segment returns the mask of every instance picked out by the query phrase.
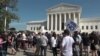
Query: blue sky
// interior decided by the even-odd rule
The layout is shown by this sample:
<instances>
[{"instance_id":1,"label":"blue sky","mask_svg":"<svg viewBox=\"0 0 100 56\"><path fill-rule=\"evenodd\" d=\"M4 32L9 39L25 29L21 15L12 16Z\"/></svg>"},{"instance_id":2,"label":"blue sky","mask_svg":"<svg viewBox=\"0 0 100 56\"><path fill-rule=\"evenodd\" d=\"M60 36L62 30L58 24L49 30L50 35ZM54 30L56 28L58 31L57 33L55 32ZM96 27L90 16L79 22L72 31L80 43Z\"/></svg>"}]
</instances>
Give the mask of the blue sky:
<instances>
[{"instance_id":1,"label":"blue sky","mask_svg":"<svg viewBox=\"0 0 100 56\"><path fill-rule=\"evenodd\" d=\"M82 13L81 18L88 18L86 17L90 18L95 17L100 17L100 0L19 0L18 2L17 9L18 7L18 12L17 13L20 18L20 21L18 22L15 21L10 24L10 27L14 27L19 30L25 30L26 28L26 23L29 21L38 20L42 20L46 19L47 15L46 17L47 11L46 10L51 7L60 3L67 3L79 5L82 7Z\"/></svg>"}]
</instances>

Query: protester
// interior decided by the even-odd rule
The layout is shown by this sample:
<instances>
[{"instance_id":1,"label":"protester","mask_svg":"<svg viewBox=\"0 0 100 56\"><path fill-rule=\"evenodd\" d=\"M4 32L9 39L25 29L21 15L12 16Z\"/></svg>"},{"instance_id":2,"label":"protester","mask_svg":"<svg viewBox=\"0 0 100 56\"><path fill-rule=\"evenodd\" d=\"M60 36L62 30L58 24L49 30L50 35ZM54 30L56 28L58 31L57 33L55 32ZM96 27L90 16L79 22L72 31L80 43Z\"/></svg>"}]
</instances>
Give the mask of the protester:
<instances>
[{"instance_id":1,"label":"protester","mask_svg":"<svg viewBox=\"0 0 100 56\"><path fill-rule=\"evenodd\" d=\"M21 47L22 41L22 36L20 32L18 34L17 32L16 44L16 51L19 51L19 48L23 48Z\"/></svg>"},{"instance_id":2,"label":"protester","mask_svg":"<svg viewBox=\"0 0 100 56\"><path fill-rule=\"evenodd\" d=\"M60 49L62 40L62 38L61 34L57 34L57 49Z\"/></svg>"},{"instance_id":3,"label":"protester","mask_svg":"<svg viewBox=\"0 0 100 56\"><path fill-rule=\"evenodd\" d=\"M25 33L23 31L22 34L22 41L24 52L27 48L27 37Z\"/></svg>"},{"instance_id":4,"label":"protester","mask_svg":"<svg viewBox=\"0 0 100 56\"><path fill-rule=\"evenodd\" d=\"M35 47L36 51L34 49L35 53L35 56L39 56L40 52L41 40L40 39L41 35L40 31L38 34L33 37L33 45L35 46L36 44L36 49Z\"/></svg>"},{"instance_id":5,"label":"protester","mask_svg":"<svg viewBox=\"0 0 100 56\"><path fill-rule=\"evenodd\" d=\"M99 47L98 44L99 46L98 42L99 44L99 40L97 36L96 32L92 32L90 35L91 44L91 48L92 56L98 56L97 52Z\"/></svg>"},{"instance_id":6,"label":"protester","mask_svg":"<svg viewBox=\"0 0 100 56\"><path fill-rule=\"evenodd\" d=\"M33 40L33 33L28 33L28 37L27 35L28 39L28 48L32 48Z\"/></svg>"},{"instance_id":7,"label":"protester","mask_svg":"<svg viewBox=\"0 0 100 56\"><path fill-rule=\"evenodd\" d=\"M57 36L55 32L54 31L52 35L51 42L52 46L53 56L57 56Z\"/></svg>"},{"instance_id":8,"label":"protester","mask_svg":"<svg viewBox=\"0 0 100 56\"><path fill-rule=\"evenodd\" d=\"M41 37L37 36L38 35L34 32L32 33L33 37L33 41L32 44L33 48L33 52L34 54L36 50L36 46L37 48L39 45L38 41L40 40L37 40Z\"/></svg>"},{"instance_id":9,"label":"protester","mask_svg":"<svg viewBox=\"0 0 100 56\"><path fill-rule=\"evenodd\" d=\"M90 52L90 42L88 34L89 33L85 33L85 32L81 34L82 38L83 48L84 53L85 51L85 56L89 56Z\"/></svg>"},{"instance_id":10,"label":"protester","mask_svg":"<svg viewBox=\"0 0 100 56\"><path fill-rule=\"evenodd\" d=\"M51 44L51 34L47 32L46 31L45 35L48 39L48 46L50 50L52 49Z\"/></svg>"},{"instance_id":11,"label":"protester","mask_svg":"<svg viewBox=\"0 0 100 56\"><path fill-rule=\"evenodd\" d=\"M80 56L80 48L81 50L80 46L82 39L78 32L79 31L75 31L73 37L74 41L75 41L73 45L73 48L74 56Z\"/></svg>"},{"instance_id":12,"label":"protester","mask_svg":"<svg viewBox=\"0 0 100 56\"><path fill-rule=\"evenodd\" d=\"M24 33L17 32L13 33L15 32L10 33L12 32L3 32L3 34L0 34L0 56L6 56L7 54L7 48L9 48L10 46L11 51L12 49L11 54L15 54L16 52L16 50L21 50L25 51L27 47L27 45L28 47L27 42L29 43L29 47L27 48L30 48L26 50L29 50L32 49L33 50L33 54L35 54L32 56L45 56L49 53L47 53L47 48L50 51L52 51L53 56L57 56L57 53L58 50L61 52L59 53L58 54L62 53L61 54L61 56L81 56L81 54L85 56L100 56L99 46L100 44L100 34L97 32L93 32L89 34L87 33L80 33L76 31L75 31L73 35L70 34L70 31L66 30L64 30L63 34L56 34L55 32L47 33L49 32L43 33L39 32L38 34L34 32L22 32ZM50 49L46 47L50 46L51 47ZM13 47L16 46L16 49ZM26 53L28 51L24 52Z\"/></svg>"},{"instance_id":13,"label":"protester","mask_svg":"<svg viewBox=\"0 0 100 56\"><path fill-rule=\"evenodd\" d=\"M12 54L16 54L16 51L14 47L14 38L11 33L10 35L9 33L8 38L8 44L12 52L10 53Z\"/></svg>"},{"instance_id":14,"label":"protester","mask_svg":"<svg viewBox=\"0 0 100 56\"><path fill-rule=\"evenodd\" d=\"M4 42L5 40L5 43L3 43L3 56L7 56L7 52L8 42L8 33L7 32L3 32L1 35L3 39Z\"/></svg>"},{"instance_id":15,"label":"protester","mask_svg":"<svg viewBox=\"0 0 100 56\"><path fill-rule=\"evenodd\" d=\"M0 33L0 56L6 56L3 49L3 47L4 49L3 44L7 42L5 41L4 41L2 36L1 35Z\"/></svg>"},{"instance_id":16,"label":"protester","mask_svg":"<svg viewBox=\"0 0 100 56\"><path fill-rule=\"evenodd\" d=\"M46 56L47 46L48 42L48 38L46 37L44 33L39 34L42 36L40 36L41 44L41 54L40 55L42 56Z\"/></svg>"},{"instance_id":17,"label":"protester","mask_svg":"<svg viewBox=\"0 0 100 56\"><path fill-rule=\"evenodd\" d=\"M74 40L70 35L70 34L69 30L65 29L67 30L64 30L63 36L64 35L62 42L61 49L62 56L73 56L73 52L72 48L73 50L72 46L74 42Z\"/></svg>"}]
</instances>

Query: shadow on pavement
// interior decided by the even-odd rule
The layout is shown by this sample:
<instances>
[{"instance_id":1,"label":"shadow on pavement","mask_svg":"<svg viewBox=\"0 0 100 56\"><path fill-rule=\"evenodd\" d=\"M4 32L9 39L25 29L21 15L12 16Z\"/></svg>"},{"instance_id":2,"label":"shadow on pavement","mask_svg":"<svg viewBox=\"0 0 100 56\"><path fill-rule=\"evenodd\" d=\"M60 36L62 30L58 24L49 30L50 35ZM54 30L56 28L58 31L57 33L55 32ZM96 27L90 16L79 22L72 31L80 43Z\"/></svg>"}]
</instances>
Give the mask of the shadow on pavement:
<instances>
[{"instance_id":1,"label":"shadow on pavement","mask_svg":"<svg viewBox=\"0 0 100 56\"><path fill-rule=\"evenodd\" d=\"M53 53L52 50L47 50L47 52L52 53Z\"/></svg>"},{"instance_id":2,"label":"shadow on pavement","mask_svg":"<svg viewBox=\"0 0 100 56\"><path fill-rule=\"evenodd\" d=\"M15 56L17 54L7 53L7 55L11 55Z\"/></svg>"},{"instance_id":3,"label":"shadow on pavement","mask_svg":"<svg viewBox=\"0 0 100 56\"><path fill-rule=\"evenodd\" d=\"M30 52L26 52L25 50L24 55L29 56L34 56L34 53Z\"/></svg>"},{"instance_id":4,"label":"shadow on pavement","mask_svg":"<svg viewBox=\"0 0 100 56\"><path fill-rule=\"evenodd\" d=\"M13 55L11 53L7 53L7 55Z\"/></svg>"}]
</instances>

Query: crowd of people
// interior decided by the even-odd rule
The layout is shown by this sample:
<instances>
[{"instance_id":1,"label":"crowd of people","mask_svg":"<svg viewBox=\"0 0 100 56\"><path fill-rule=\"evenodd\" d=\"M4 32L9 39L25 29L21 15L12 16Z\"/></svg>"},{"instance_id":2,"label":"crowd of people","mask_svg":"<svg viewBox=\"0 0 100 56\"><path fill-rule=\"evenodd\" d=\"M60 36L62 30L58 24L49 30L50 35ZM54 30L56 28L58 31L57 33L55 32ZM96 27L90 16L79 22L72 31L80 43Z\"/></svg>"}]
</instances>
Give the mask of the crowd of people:
<instances>
[{"instance_id":1,"label":"crowd of people","mask_svg":"<svg viewBox=\"0 0 100 56\"><path fill-rule=\"evenodd\" d=\"M37 33L33 32L4 32L0 33L0 56L6 56L7 54L7 50L8 48L12 50L11 51L10 53L14 55L16 54L16 52L20 51L21 48L24 52L29 48L32 48L33 50L34 56L47 56L47 49L51 50L52 51L52 55L55 56L59 56L57 55L59 52L60 56L82 56L84 54L86 56L100 56L99 50L100 48L99 49L100 41L100 37L99 39L100 35L99 32L96 32L94 31L90 33L86 33L86 32L81 33L77 31L76 31L72 33L70 33L70 31L66 29L62 34L57 34L54 32L49 33L47 32L43 33L41 32Z\"/></svg>"}]
</instances>

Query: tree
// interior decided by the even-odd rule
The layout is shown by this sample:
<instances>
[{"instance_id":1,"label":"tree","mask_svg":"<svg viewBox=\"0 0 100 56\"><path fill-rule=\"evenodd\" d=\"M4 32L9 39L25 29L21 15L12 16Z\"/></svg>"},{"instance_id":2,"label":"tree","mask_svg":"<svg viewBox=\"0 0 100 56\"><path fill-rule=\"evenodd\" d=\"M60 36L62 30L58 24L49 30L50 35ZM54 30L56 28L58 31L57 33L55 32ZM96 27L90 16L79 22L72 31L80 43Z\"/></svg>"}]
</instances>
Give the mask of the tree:
<instances>
[{"instance_id":1,"label":"tree","mask_svg":"<svg viewBox=\"0 0 100 56\"><path fill-rule=\"evenodd\" d=\"M17 7L16 9L17 1L19 0L0 0L0 31L3 31L4 27L5 22L4 24L5 21L5 16L7 19L6 23L7 21L6 26L7 26L6 29L10 28L9 27L9 25L11 22L16 20L17 22L19 19L20 18L16 15ZM6 9L7 7L7 11Z\"/></svg>"}]
</instances>

